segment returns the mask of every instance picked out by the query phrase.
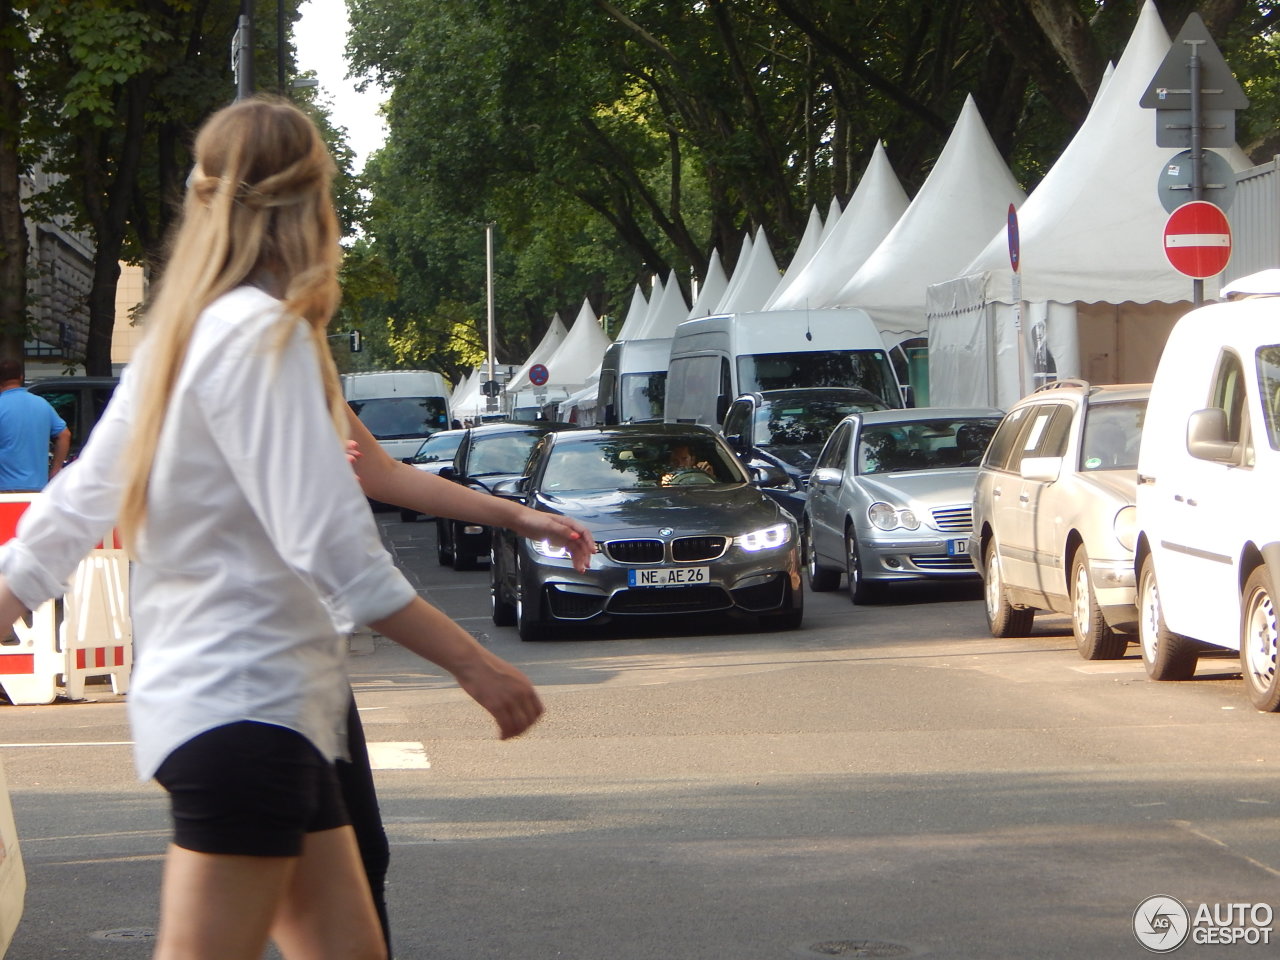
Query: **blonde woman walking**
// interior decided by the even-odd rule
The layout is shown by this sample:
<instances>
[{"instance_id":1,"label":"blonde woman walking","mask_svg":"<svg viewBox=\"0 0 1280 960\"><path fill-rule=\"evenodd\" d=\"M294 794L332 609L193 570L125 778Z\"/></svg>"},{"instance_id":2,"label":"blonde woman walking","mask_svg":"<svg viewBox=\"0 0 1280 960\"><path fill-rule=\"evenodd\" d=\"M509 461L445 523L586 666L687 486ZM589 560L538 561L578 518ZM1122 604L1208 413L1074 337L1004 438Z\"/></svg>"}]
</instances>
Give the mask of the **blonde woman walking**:
<instances>
[{"instance_id":1,"label":"blonde woman walking","mask_svg":"<svg viewBox=\"0 0 1280 960\"><path fill-rule=\"evenodd\" d=\"M165 862L156 957L165 960L258 959L270 937L289 960L384 958L385 949L333 768L341 756L349 695L340 627L365 623L448 671L495 718L502 738L517 736L537 720L543 708L529 680L420 598L387 556L345 453L346 413L324 334L337 300L338 230L329 193L333 164L311 121L285 101L253 98L212 115L196 139L196 161L166 271L147 316L147 339L78 461L62 472L24 516L16 538L0 548L0 623L8 623L61 590L81 557L117 525L134 554L135 665L128 705L140 778L155 778L169 793L175 832Z\"/></svg>"}]
</instances>

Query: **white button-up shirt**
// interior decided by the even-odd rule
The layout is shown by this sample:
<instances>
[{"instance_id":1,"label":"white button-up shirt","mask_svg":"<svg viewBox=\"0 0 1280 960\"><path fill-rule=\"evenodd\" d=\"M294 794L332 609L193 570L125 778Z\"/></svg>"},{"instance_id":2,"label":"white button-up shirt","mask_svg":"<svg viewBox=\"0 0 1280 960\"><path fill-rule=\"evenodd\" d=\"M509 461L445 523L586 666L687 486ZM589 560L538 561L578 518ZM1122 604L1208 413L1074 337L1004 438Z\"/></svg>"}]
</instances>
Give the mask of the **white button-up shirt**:
<instances>
[{"instance_id":1,"label":"white button-up shirt","mask_svg":"<svg viewBox=\"0 0 1280 960\"><path fill-rule=\"evenodd\" d=\"M375 621L408 605L416 593L389 557L332 423L313 346L299 320L281 348L279 302L255 287L242 287L220 298L201 315L167 412L151 476L147 520L131 580L136 659L128 701L139 777L149 779L170 751L199 733L243 719L291 727L310 739L326 757L345 756L346 671L342 628ZM115 523L122 488L123 460L137 398L136 370L128 370L79 459L61 472L23 516L15 539L0 548L0 570L28 608L60 593L81 557L107 534Z\"/></svg>"}]
</instances>

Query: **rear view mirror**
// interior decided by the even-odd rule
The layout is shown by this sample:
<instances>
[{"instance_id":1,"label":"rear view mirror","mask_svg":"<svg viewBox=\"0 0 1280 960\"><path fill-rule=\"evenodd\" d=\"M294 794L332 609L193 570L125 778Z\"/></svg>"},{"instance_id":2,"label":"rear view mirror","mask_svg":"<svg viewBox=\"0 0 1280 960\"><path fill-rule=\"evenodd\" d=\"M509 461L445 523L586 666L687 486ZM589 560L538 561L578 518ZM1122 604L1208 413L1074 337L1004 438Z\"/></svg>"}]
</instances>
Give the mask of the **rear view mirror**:
<instances>
[{"instance_id":1,"label":"rear view mirror","mask_svg":"<svg viewBox=\"0 0 1280 960\"><path fill-rule=\"evenodd\" d=\"M791 486L789 476L782 468L774 466L751 467L750 472L753 485L770 488L785 487Z\"/></svg>"},{"instance_id":2,"label":"rear view mirror","mask_svg":"<svg viewBox=\"0 0 1280 960\"><path fill-rule=\"evenodd\" d=\"M1052 483L1058 480L1061 473L1062 457L1031 457L1022 459L1019 468L1020 476L1028 481Z\"/></svg>"},{"instance_id":3,"label":"rear view mirror","mask_svg":"<svg viewBox=\"0 0 1280 960\"><path fill-rule=\"evenodd\" d=\"M1188 420L1187 435L1187 449L1189 454L1197 459L1237 464L1240 460L1241 444L1229 440L1226 412L1219 408L1208 408L1193 412Z\"/></svg>"}]
</instances>

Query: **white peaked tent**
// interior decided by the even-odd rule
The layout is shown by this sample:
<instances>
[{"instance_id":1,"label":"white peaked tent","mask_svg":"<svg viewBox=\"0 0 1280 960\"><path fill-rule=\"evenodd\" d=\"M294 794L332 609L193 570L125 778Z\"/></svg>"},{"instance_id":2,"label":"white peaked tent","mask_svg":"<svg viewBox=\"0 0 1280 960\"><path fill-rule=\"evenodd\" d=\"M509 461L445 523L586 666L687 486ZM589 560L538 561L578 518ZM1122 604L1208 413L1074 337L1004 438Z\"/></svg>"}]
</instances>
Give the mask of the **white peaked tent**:
<instances>
[{"instance_id":1,"label":"white peaked tent","mask_svg":"<svg viewBox=\"0 0 1280 960\"><path fill-rule=\"evenodd\" d=\"M722 313L726 311L724 305L729 302L745 276L746 265L750 258L753 241L749 232L744 235L733 273L730 275L724 291L710 313Z\"/></svg>"},{"instance_id":2,"label":"white peaked tent","mask_svg":"<svg viewBox=\"0 0 1280 960\"><path fill-rule=\"evenodd\" d=\"M1006 223L1009 204L1021 204L1025 197L997 150L970 95L965 102L956 125L924 184L888 235L835 296L830 305L858 307L870 314L889 346L909 337L924 335L927 329L925 302L928 285L953 277L987 242L1000 225Z\"/></svg>"},{"instance_id":3,"label":"white peaked tent","mask_svg":"<svg viewBox=\"0 0 1280 960\"><path fill-rule=\"evenodd\" d=\"M1083 377L1094 383L1149 381L1172 323L1190 307L1192 281L1176 272L1165 259L1160 239L1168 216L1156 193L1156 179L1174 151L1155 146L1155 111L1139 107L1139 100L1171 45L1153 2L1146 1L1122 56L1072 141L1018 212L1023 341L1020 364L1007 226L999 227L980 252L948 282L939 282L929 290L930 401L936 403L993 403L1004 408L1051 377ZM1239 149L1226 152L1236 170L1249 164ZM1216 294L1215 281L1206 281L1206 295Z\"/></svg>"},{"instance_id":4,"label":"white peaked tent","mask_svg":"<svg viewBox=\"0 0 1280 960\"><path fill-rule=\"evenodd\" d=\"M757 231L746 261L738 263L726 294L717 305L717 313L740 313L760 311L779 283L780 274L762 226Z\"/></svg>"},{"instance_id":5,"label":"white peaked tent","mask_svg":"<svg viewBox=\"0 0 1280 960\"><path fill-rule=\"evenodd\" d=\"M802 273L821 243L824 235L824 229L821 217L815 204L811 210L804 232L793 256L765 308L768 309Z\"/></svg>"},{"instance_id":6,"label":"white peaked tent","mask_svg":"<svg viewBox=\"0 0 1280 960\"><path fill-rule=\"evenodd\" d=\"M909 200L894 172L881 143L877 143L863 177L836 225L826 237L801 274L785 289L775 293L765 309L791 309L822 308L835 305L837 293L847 284L899 221L909 205Z\"/></svg>"},{"instance_id":7,"label":"white peaked tent","mask_svg":"<svg viewBox=\"0 0 1280 960\"><path fill-rule=\"evenodd\" d=\"M482 383L487 379L487 367L479 370L463 384L464 390L455 391L455 398L451 400L451 410L453 418L460 421L479 418L490 411L487 404L488 399L481 392Z\"/></svg>"},{"instance_id":8,"label":"white peaked tent","mask_svg":"<svg viewBox=\"0 0 1280 960\"><path fill-rule=\"evenodd\" d=\"M842 209L837 197L833 197L830 203L827 215L824 221L822 232L819 237L819 247L825 241L827 237L834 229L842 216Z\"/></svg>"},{"instance_id":9,"label":"white peaked tent","mask_svg":"<svg viewBox=\"0 0 1280 960\"><path fill-rule=\"evenodd\" d=\"M687 319L711 315L727 289L728 281L723 269L718 249L713 249L709 259L706 275L699 289L697 297L686 318Z\"/></svg>"},{"instance_id":10,"label":"white peaked tent","mask_svg":"<svg viewBox=\"0 0 1280 960\"><path fill-rule=\"evenodd\" d=\"M620 340L632 337L643 325L649 308L649 304L644 295L639 284L634 287L632 298L622 325L615 338Z\"/></svg>"},{"instance_id":11,"label":"white peaked tent","mask_svg":"<svg viewBox=\"0 0 1280 960\"><path fill-rule=\"evenodd\" d=\"M532 387L528 377L529 369L536 364L546 362L558 348L567 335L567 330L557 312L542 338L524 363L509 380L505 388L507 392L512 393Z\"/></svg>"},{"instance_id":12,"label":"white peaked tent","mask_svg":"<svg viewBox=\"0 0 1280 960\"><path fill-rule=\"evenodd\" d=\"M632 339L654 339L671 337L677 324L687 318L689 310L678 281L673 272L669 275L660 297L655 297L641 327Z\"/></svg>"},{"instance_id":13,"label":"white peaked tent","mask_svg":"<svg viewBox=\"0 0 1280 960\"><path fill-rule=\"evenodd\" d=\"M453 418L459 420L475 415L474 408L479 400L479 405L482 409L484 398L480 393L480 386L485 376L482 371L488 368L476 367L462 379L453 391L450 397L450 408Z\"/></svg>"},{"instance_id":14,"label":"white peaked tent","mask_svg":"<svg viewBox=\"0 0 1280 960\"><path fill-rule=\"evenodd\" d=\"M589 376L598 371L603 354L611 341L602 329L588 299L584 299L577 318L558 348L544 363L550 376L544 387L548 392L558 389L567 394L574 393L586 384Z\"/></svg>"}]
</instances>

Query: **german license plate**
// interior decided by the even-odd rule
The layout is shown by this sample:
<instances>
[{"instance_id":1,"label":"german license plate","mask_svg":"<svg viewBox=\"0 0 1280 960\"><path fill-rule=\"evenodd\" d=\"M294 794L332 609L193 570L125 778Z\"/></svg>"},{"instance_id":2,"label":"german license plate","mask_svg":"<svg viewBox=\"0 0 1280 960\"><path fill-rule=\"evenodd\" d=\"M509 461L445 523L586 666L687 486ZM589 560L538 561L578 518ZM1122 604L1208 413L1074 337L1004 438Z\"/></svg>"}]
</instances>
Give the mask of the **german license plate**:
<instances>
[{"instance_id":1,"label":"german license plate","mask_svg":"<svg viewBox=\"0 0 1280 960\"><path fill-rule=\"evenodd\" d=\"M969 542L966 537L965 539L953 539L948 541L948 556L964 556L969 554Z\"/></svg>"},{"instance_id":2,"label":"german license plate","mask_svg":"<svg viewBox=\"0 0 1280 960\"><path fill-rule=\"evenodd\" d=\"M628 582L632 586L662 587L709 583L709 567L704 567L632 569L628 571Z\"/></svg>"}]
</instances>

